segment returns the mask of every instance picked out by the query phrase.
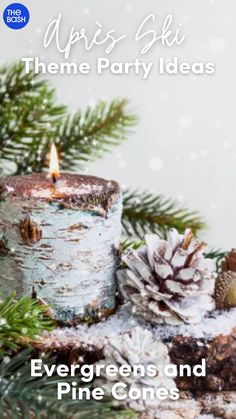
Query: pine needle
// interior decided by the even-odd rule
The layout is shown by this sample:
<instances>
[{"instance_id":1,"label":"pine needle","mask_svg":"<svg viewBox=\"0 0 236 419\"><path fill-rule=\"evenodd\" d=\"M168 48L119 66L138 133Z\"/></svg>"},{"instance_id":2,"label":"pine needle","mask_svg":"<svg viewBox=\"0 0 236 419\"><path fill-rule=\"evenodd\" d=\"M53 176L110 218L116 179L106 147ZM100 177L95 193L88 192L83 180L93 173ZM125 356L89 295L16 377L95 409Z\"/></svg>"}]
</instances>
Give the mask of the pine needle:
<instances>
[{"instance_id":1,"label":"pine needle","mask_svg":"<svg viewBox=\"0 0 236 419\"><path fill-rule=\"evenodd\" d=\"M193 212L181 207L176 201L166 198L161 195L157 195L147 192L136 191L125 191L123 198L123 221L124 234L129 237L137 238L142 240L145 233L157 233L162 237L166 237L166 232L171 228L176 228L181 233L188 227L192 229L193 233L195 234L205 226L203 221L197 212Z\"/></svg>"},{"instance_id":2,"label":"pine needle","mask_svg":"<svg viewBox=\"0 0 236 419\"><path fill-rule=\"evenodd\" d=\"M227 252L222 250L223 249L217 249L213 248L204 254L206 258L214 259L216 263L216 267L218 273L219 272L221 271L221 263L225 256L226 256Z\"/></svg>"},{"instance_id":3,"label":"pine needle","mask_svg":"<svg viewBox=\"0 0 236 419\"><path fill-rule=\"evenodd\" d=\"M48 306L39 304L38 302L27 297L23 297L16 301L14 292L5 299L0 302L0 357L13 351L17 350L20 346L25 346L26 342L39 336L43 330L53 330L53 322L47 315Z\"/></svg>"},{"instance_id":4,"label":"pine needle","mask_svg":"<svg viewBox=\"0 0 236 419\"><path fill-rule=\"evenodd\" d=\"M143 246L144 245L144 241L140 240L136 240L131 238L128 238L122 241L122 252L124 252L129 249L133 249L136 250Z\"/></svg>"},{"instance_id":5,"label":"pine needle","mask_svg":"<svg viewBox=\"0 0 236 419\"><path fill-rule=\"evenodd\" d=\"M48 166L47 155L52 142L56 143L61 156L62 168L72 170L77 168L86 162L99 158L105 153L110 151L113 147L122 143L137 122L137 116L127 109L128 102L124 99L117 99L108 103L101 101L94 107L88 107L84 111L78 110L74 115L70 114L67 107L56 103L56 92L47 81L32 72L25 74L23 64L16 64L12 66L0 68L0 158L2 175L10 173L14 174L29 173L33 171L41 171Z\"/></svg>"}]
</instances>

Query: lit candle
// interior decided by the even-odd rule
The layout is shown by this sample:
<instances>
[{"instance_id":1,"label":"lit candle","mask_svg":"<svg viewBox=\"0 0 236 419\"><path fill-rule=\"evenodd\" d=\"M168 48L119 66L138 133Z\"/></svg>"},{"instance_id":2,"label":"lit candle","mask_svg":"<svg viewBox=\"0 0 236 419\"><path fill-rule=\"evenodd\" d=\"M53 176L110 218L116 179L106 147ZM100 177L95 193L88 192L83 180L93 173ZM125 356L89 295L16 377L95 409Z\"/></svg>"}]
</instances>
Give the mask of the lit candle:
<instances>
[{"instance_id":1,"label":"lit candle","mask_svg":"<svg viewBox=\"0 0 236 419\"><path fill-rule=\"evenodd\" d=\"M6 294L15 289L19 295L31 295L32 291L41 299L52 306L56 318L62 321L77 322L84 319L91 321L109 314L114 310L116 289L115 274L116 268L119 261L119 246L121 235L121 194L118 182L105 180L97 177L66 173L59 174L59 167L56 149L54 144L51 148L51 157L49 175L42 173L8 177L0 181L0 257L1 261L0 274L0 291Z\"/></svg>"},{"instance_id":2,"label":"lit candle","mask_svg":"<svg viewBox=\"0 0 236 419\"><path fill-rule=\"evenodd\" d=\"M54 183L56 183L56 182L60 175L59 166L58 156L55 144L53 144L51 145L50 156L49 174L51 176Z\"/></svg>"}]
</instances>

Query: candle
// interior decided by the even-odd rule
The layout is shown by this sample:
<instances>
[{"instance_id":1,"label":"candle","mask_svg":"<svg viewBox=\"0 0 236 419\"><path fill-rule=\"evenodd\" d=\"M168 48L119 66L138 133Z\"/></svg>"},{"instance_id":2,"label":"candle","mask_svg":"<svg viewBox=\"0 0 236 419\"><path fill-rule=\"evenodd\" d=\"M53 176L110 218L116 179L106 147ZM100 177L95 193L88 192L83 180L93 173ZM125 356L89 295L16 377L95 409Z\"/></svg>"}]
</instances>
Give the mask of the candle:
<instances>
[{"instance_id":1,"label":"candle","mask_svg":"<svg viewBox=\"0 0 236 419\"><path fill-rule=\"evenodd\" d=\"M116 288L115 273L119 260L119 246L121 234L121 194L119 184L114 181L109 181L93 176L65 173L59 174L59 170L55 147L52 146L51 152L50 175L43 173L8 177L0 181L0 291L4 294L16 290L18 295L33 295L51 305L56 318L64 322L78 322L85 319L91 321L107 315L114 310Z\"/></svg>"}]
</instances>

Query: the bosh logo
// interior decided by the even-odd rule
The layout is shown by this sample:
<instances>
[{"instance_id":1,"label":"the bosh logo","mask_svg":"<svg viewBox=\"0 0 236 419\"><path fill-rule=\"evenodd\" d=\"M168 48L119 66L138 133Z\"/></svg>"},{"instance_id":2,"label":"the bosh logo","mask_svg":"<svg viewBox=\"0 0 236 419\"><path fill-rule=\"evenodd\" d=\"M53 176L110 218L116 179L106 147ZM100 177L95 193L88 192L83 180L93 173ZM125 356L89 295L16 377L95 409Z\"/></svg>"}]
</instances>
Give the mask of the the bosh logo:
<instances>
[{"instance_id":1,"label":"the bosh logo","mask_svg":"<svg viewBox=\"0 0 236 419\"><path fill-rule=\"evenodd\" d=\"M11 4L5 8L3 15L3 19L5 23L9 28L14 29L16 30L21 29L27 25L29 21L30 15L28 10L27 7L20 3L13 3Z\"/></svg>"}]
</instances>

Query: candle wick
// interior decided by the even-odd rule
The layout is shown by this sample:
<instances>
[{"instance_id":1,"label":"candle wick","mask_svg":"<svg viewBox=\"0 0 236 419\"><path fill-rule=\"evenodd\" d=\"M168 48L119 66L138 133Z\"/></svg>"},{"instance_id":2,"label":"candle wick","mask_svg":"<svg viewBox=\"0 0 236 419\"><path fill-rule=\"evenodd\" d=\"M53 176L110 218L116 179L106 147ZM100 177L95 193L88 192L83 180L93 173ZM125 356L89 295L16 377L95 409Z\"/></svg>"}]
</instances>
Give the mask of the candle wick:
<instances>
[{"instance_id":1,"label":"candle wick","mask_svg":"<svg viewBox=\"0 0 236 419\"><path fill-rule=\"evenodd\" d=\"M56 184L57 180L57 178L55 174L52 174L52 179L54 186Z\"/></svg>"}]
</instances>

